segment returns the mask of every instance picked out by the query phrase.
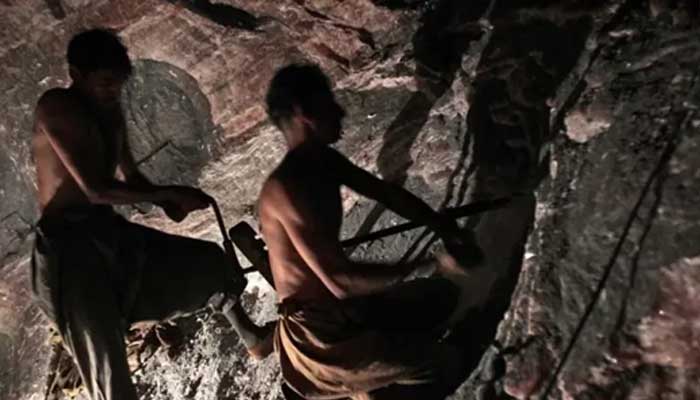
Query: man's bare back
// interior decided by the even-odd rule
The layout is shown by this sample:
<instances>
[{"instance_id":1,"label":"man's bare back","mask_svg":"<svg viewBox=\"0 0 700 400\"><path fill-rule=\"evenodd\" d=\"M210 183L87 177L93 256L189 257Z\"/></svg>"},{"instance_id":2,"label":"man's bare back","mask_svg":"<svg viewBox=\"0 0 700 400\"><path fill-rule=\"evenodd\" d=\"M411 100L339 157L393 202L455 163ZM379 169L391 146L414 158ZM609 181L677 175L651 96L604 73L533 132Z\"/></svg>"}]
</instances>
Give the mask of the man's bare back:
<instances>
[{"instance_id":1,"label":"man's bare back","mask_svg":"<svg viewBox=\"0 0 700 400\"><path fill-rule=\"evenodd\" d=\"M340 196L340 183L336 178L317 169L317 162L310 160L305 148L298 148L287 155L283 161L268 179L261 193L260 204L260 218L263 234L267 241L272 271L279 300L283 301L287 299L302 300L328 300L334 297L300 254L278 216L295 213L280 193L290 191L297 201L307 204L313 209L314 213L309 215L311 220L298 222L313 228L314 234L327 237L332 242L336 242L338 248L330 251L342 252L338 239L342 220L342 206ZM318 172L313 182L309 182L304 178L314 171ZM331 264L325 268L334 268Z\"/></svg>"},{"instance_id":2,"label":"man's bare back","mask_svg":"<svg viewBox=\"0 0 700 400\"><path fill-rule=\"evenodd\" d=\"M39 206L43 214L52 214L66 208L90 204L90 200L65 165L61 158L70 157L70 154L58 154L56 149L52 144L51 134L60 135L76 147L76 154L80 154L80 163L82 168L95 176L91 179L108 180L115 176L124 146L125 124L119 107L115 107L90 111L86 103L74 89L52 89L44 94L38 102L32 140L32 152L36 168ZM58 128L61 132L49 132Z\"/></svg>"},{"instance_id":3,"label":"man's bare back","mask_svg":"<svg viewBox=\"0 0 700 400\"><path fill-rule=\"evenodd\" d=\"M154 186L138 169L129 147L124 118L119 101L119 94L126 77L112 71L96 71L84 80L82 89L75 85L67 89L53 89L46 92L37 103L32 144L32 153L36 167L39 204L43 215L56 214L62 210L78 206L97 205L114 205L147 202L159 205L172 220L181 221L191 211L208 207L212 200L208 195L195 188L180 186ZM100 93L102 97L97 97L96 92Z\"/></svg>"}]
</instances>

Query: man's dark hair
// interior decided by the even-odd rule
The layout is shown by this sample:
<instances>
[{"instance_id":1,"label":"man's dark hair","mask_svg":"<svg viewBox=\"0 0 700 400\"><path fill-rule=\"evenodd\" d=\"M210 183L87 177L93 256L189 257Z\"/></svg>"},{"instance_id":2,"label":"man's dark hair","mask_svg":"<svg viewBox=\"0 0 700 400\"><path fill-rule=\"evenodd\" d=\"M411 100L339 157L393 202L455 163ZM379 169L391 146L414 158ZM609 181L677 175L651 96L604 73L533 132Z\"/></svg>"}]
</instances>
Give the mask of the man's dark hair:
<instances>
[{"instance_id":1,"label":"man's dark hair","mask_svg":"<svg viewBox=\"0 0 700 400\"><path fill-rule=\"evenodd\" d=\"M123 72L128 75L131 73L132 67L126 48L122 43L117 35L109 31L102 29L92 29L78 34L72 38L68 46L67 56L67 60L70 65L76 67L80 72L87 73L93 72L99 70L111 70Z\"/></svg>"},{"instance_id":2,"label":"man's dark hair","mask_svg":"<svg viewBox=\"0 0 700 400\"><path fill-rule=\"evenodd\" d=\"M277 72L271 82L266 98L268 115L274 124L279 127L281 123L293 115L295 105L300 106L302 111L311 111L310 101L312 93L325 92L331 93L331 85L328 78L317 65L309 64L292 64L281 69Z\"/></svg>"}]
</instances>

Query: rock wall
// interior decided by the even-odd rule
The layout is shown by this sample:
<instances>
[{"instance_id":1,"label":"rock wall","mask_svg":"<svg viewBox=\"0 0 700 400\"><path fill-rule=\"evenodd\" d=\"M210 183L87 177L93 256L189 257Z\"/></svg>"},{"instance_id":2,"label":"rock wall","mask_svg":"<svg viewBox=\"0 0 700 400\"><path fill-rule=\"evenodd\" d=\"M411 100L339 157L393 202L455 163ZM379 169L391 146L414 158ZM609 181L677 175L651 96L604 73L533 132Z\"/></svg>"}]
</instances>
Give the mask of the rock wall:
<instances>
[{"instance_id":1,"label":"rock wall","mask_svg":"<svg viewBox=\"0 0 700 400\"><path fill-rule=\"evenodd\" d=\"M469 377L453 399L550 398L554 399L696 398L698 310L697 298L700 228L697 209L699 103L697 29L690 25L698 10L692 3L651 1L647 7L631 1L549 3L535 0L502 1L230 0L217 2L181 0L5 0L0 2L0 104L7 113L0 125L0 258L0 399L41 399L44 395L50 353L46 322L31 304L27 286L27 256L36 211L32 165L28 148L34 103L46 88L68 84L64 56L67 40L81 29L103 25L117 30L129 48L136 69L122 96L132 145L144 172L156 182L196 183L218 199L229 225L243 219L254 223L255 200L262 181L284 152L281 137L266 119L262 98L275 69L292 61L318 62L334 81L339 100L349 112L339 149L360 165L415 192L438 208L475 200L522 193L508 208L464 220L475 232L491 270L474 288L482 303L454 335L468 347ZM134 375L140 392L148 399L281 399L275 358L253 364L223 321L202 314L177 321L185 340L177 349L160 348ZM431 233L417 230L355 248L353 258L392 261L422 257L437 245ZM180 234L220 241L212 214L200 211L179 225L167 221L159 210L142 205L121 210L133 220ZM399 222L399 218L374 204L347 191L345 238ZM274 319L274 293L262 282L253 282L243 301L259 322Z\"/></svg>"},{"instance_id":2,"label":"rock wall","mask_svg":"<svg viewBox=\"0 0 700 400\"><path fill-rule=\"evenodd\" d=\"M608 398L649 398L682 399L699 397L696 387L687 383L697 378L695 338L697 325L696 268L700 228L694 206L697 196L690 188L698 184L696 148L700 121L697 109L700 98L697 73L690 67L697 58L697 42L692 31L677 30L671 18L652 23L635 11L622 15L595 38L595 56L590 59L577 100L563 121L563 130L553 143L550 176L538 190L538 219L529 243L525 269L513 305L499 336L505 346L519 349L507 357L509 371L521 371L506 378L506 391L522 399L552 383L554 393L563 398L589 399ZM562 353L570 346L571 352L554 380L552 366L562 362Z\"/></svg>"}]
</instances>

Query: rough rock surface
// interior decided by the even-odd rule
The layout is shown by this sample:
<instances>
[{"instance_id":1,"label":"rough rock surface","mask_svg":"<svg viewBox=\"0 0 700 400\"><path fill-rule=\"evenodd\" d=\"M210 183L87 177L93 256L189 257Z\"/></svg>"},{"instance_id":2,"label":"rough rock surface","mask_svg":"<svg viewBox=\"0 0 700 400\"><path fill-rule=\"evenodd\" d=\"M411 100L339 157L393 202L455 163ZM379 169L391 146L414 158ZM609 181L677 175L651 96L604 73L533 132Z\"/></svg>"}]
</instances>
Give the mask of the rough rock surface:
<instances>
[{"instance_id":1,"label":"rough rock surface","mask_svg":"<svg viewBox=\"0 0 700 400\"><path fill-rule=\"evenodd\" d=\"M555 6L543 1L380 0L310 1L225 0L219 2L179 0L2 0L0 4L0 104L6 112L0 128L0 399L43 399L49 359L47 322L31 304L26 275L32 227L37 217L32 166L28 148L34 103L45 89L68 83L63 55L68 38L85 27L107 26L119 31L134 58L135 71L122 96L132 145L145 173L155 181L197 184L219 199L228 223L254 219L255 200L261 183L283 153L283 140L266 119L262 98L274 70L291 61L318 62L334 81L339 99L348 110L344 140L337 147L360 165L408 188L439 208L535 190L536 198L523 194L507 208L467 219L464 224L474 230L492 273L476 286L483 302L454 335L468 345L469 375L452 399L538 398L545 394L558 399L698 399L700 315L698 297L700 259L699 170L700 88L696 2L571 1ZM159 349L134 376L140 392L148 399L282 399L275 359L253 364L223 321L202 314L177 321L187 340L175 349ZM421 257L436 245L431 233L416 230L358 247L352 253L353 258L395 261ZM169 223L158 209L140 206L121 209L133 220L177 233L220 241L212 214L201 211L180 224ZM399 218L350 192L343 194L347 219L344 238L396 223ZM274 293L263 282L253 282L243 301L259 322L274 319Z\"/></svg>"}]
</instances>

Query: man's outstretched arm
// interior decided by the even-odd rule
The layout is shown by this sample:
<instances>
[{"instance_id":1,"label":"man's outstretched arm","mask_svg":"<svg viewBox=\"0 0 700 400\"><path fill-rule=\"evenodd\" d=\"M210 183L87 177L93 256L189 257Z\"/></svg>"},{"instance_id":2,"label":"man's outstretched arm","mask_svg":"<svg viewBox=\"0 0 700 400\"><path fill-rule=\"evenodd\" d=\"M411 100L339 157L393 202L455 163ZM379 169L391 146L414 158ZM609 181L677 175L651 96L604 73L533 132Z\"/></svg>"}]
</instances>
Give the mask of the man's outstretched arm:
<instances>
[{"instance_id":1,"label":"man's outstretched arm","mask_svg":"<svg viewBox=\"0 0 700 400\"><path fill-rule=\"evenodd\" d=\"M456 223L448 217L435 211L427 204L409 191L398 185L380 179L363 169L356 166L346 158L335 150L329 149L327 155L329 167L337 173L340 182L359 194L377 201L404 218L424 224L443 236L456 234L458 229Z\"/></svg>"},{"instance_id":2,"label":"man's outstretched arm","mask_svg":"<svg viewBox=\"0 0 700 400\"><path fill-rule=\"evenodd\" d=\"M139 169L136 161L134 160L129 143L128 136L125 134L122 135L122 146L121 157L118 164L117 175L121 181L125 183L131 187L135 187L141 190L159 190L159 188L168 188L172 191L188 191L192 192L193 196L201 197L203 201L207 200L210 203L214 201L208 195L204 195L201 191L191 188L175 186L166 187L153 184ZM163 209L168 217L177 222L181 221L188 215L188 209L183 207L171 199L155 201L153 203Z\"/></svg>"}]
</instances>

